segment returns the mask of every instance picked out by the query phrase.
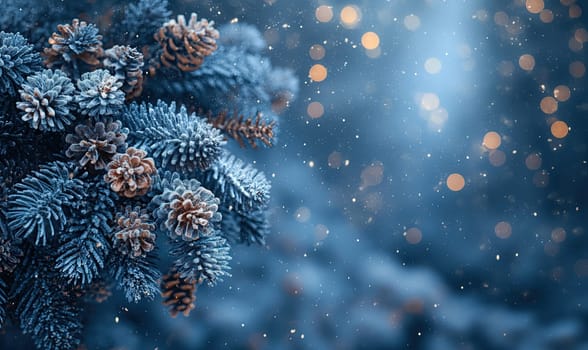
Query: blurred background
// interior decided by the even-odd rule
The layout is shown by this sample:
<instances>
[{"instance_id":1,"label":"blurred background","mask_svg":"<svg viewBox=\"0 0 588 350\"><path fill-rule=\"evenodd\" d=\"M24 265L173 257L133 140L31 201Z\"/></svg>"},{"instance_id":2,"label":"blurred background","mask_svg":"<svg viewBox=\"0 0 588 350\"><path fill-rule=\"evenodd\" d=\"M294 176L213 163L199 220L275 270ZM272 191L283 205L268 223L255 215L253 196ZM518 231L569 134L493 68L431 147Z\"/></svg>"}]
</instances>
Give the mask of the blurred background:
<instances>
[{"instance_id":1,"label":"blurred background","mask_svg":"<svg viewBox=\"0 0 588 350\"><path fill-rule=\"evenodd\" d=\"M190 349L203 348L290 349L588 349L588 239L585 220L588 201L588 101L586 87L587 4L579 0L390 0L324 1L248 0L192 1L170 1L174 15L194 12L219 24L235 21L253 24L263 32L273 65L294 68L300 80L300 96L281 114L279 144L272 149L256 152L252 158L272 180L272 230L267 247L233 247L232 277L214 288L199 288L195 310L187 317L171 319L159 300L129 306L117 292L106 302L88 308L84 343L86 349ZM16 331L3 336L5 344L26 344L27 340Z\"/></svg>"}]
</instances>

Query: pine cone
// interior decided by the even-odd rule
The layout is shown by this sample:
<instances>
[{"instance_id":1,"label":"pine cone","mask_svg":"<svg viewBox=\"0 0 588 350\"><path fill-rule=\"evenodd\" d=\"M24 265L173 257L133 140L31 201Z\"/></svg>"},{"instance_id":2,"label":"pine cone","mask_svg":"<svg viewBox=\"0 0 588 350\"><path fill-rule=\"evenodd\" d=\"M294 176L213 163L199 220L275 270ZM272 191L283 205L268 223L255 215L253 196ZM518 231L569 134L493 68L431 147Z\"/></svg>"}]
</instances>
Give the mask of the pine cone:
<instances>
[{"instance_id":1,"label":"pine cone","mask_svg":"<svg viewBox=\"0 0 588 350\"><path fill-rule=\"evenodd\" d=\"M161 286L162 292L162 296L164 299L163 304L170 307L170 316L175 317L181 312L184 316L188 316L191 310L195 307L194 302L196 299L195 293L197 288L196 281L191 281L181 278L178 272L173 271L163 276Z\"/></svg>"},{"instance_id":2,"label":"pine cone","mask_svg":"<svg viewBox=\"0 0 588 350\"><path fill-rule=\"evenodd\" d=\"M136 49L129 46L119 46L117 45L105 51L104 66L119 80L124 82L122 89L125 92L127 100L140 96L142 91L143 73L142 68L144 64L143 59L143 54Z\"/></svg>"},{"instance_id":3,"label":"pine cone","mask_svg":"<svg viewBox=\"0 0 588 350\"><path fill-rule=\"evenodd\" d=\"M133 208L127 205L124 212L117 214L117 230L113 236L116 238L115 245L123 254L135 257L145 256L147 252L154 250L156 236L153 232L156 226L149 222L149 216L146 210L137 207Z\"/></svg>"},{"instance_id":4,"label":"pine cone","mask_svg":"<svg viewBox=\"0 0 588 350\"><path fill-rule=\"evenodd\" d=\"M0 238L0 273L7 272L13 272L17 265L18 265L23 254L22 250L11 242L11 240L3 238Z\"/></svg>"},{"instance_id":5,"label":"pine cone","mask_svg":"<svg viewBox=\"0 0 588 350\"><path fill-rule=\"evenodd\" d=\"M31 126L35 129L48 130L62 130L74 120L74 116L70 113L70 109L73 109L73 96L75 88L69 77L59 70L53 71L48 69L28 77L27 82L22 85L20 92L21 100L16 104L17 108L25 112L21 119L24 121L29 121Z\"/></svg>"},{"instance_id":6,"label":"pine cone","mask_svg":"<svg viewBox=\"0 0 588 350\"><path fill-rule=\"evenodd\" d=\"M156 213L159 219L163 220L163 228L168 230L174 236L179 236L186 240L196 240L202 235L209 236L213 231L210 227L210 223L216 221L220 221L221 215L217 211L220 200L214 197L213 193L200 185L198 181L193 179L188 181L174 180L173 185L175 189L165 189L163 193L154 199L155 203L159 203L159 208Z\"/></svg>"},{"instance_id":7,"label":"pine cone","mask_svg":"<svg viewBox=\"0 0 588 350\"><path fill-rule=\"evenodd\" d=\"M166 67L177 66L181 71L186 72L197 70L201 65L205 57L213 53L217 48L216 39L219 39L219 32L213 27L214 21L209 22L205 19L197 20L197 15L193 12L187 25L184 15L179 15L177 21L173 19L164 24L154 36L155 40L161 45L162 52L159 58L162 64Z\"/></svg>"},{"instance_id":8,"label":"pine cone","mask_svg":"<svg viewBox=\"0 0 588 350\"><path fill-rule=\"evenodd\" d=\"M97 118L101 116L110 116L121 110L124 105L125 95L121 89L123 82L110 74L107 70L99 69L94 71L83 74L77 84L79 94L75 96L75 100L79 105L79 109L82 114Z\"/></svg>"},{"instance_id":9,"label":"pine cone","mask_svg":"<svg viewBox=\"0 0 588 350\"><path fill-rule=\"evenodd\" d=\"M72 24L57 25L58 33L53 33L51 37L48 41L51 47L44 49L44 54L46 58L45 63L49 68L54 66L72 62L73 60L78 59L91 66L98 66L100 63L99 57L103 55L102 41L102 36L98 34L98 28L92 24L89 25L85 22L78 19L73 19Z\"/></svg>"},{"instance_id":10,"label":"pine cone","mask_svg":"<svg viewBox=\"0 0 588 350\"><path fill-rule=\"evenodd\" d=\"M70 145L66 152L66 157L79 159L80 166L92 168L96 170L104 169L109 161L110 162L115 154L126 151L127 145L125 142L127 134L121 131L121 121L116 121L105 124L99 121L93 126L80 124L75 127L75 134L68 134L65 141Z\"/></svg>"},{"instance_id":11,"label":"pine cone","mask_svg":"<svg viewBox=\"0 0 588 350\"><path fill-rule=\"evenodd\" d=\"M120 195L128 198L132 198L136 196L142 196L148 192L152 184L152 180L151 175L156 173L155 165L152 158L146 158L146 152L132 147L127 149L126 153L122 154L116 154L111 162L107 166L108 171L104 178L106 182L110 184L112 190Z\"/></svg>"}]
</instances>

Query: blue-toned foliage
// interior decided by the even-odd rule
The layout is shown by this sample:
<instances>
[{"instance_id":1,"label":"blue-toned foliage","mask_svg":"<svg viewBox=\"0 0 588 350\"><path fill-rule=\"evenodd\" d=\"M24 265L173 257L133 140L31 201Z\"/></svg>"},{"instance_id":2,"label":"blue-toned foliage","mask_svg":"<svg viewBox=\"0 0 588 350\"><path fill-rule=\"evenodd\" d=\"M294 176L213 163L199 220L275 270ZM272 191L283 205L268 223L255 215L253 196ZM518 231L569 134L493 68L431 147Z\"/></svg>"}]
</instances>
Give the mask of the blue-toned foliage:
<instances>
[{"instance_id":1,"label":"blue-toned foliage","mask_svg":"<svg viewBox=\"0 0 588 350\"><path fill-rule=\"evenodd\" d=\"M220 221L222 217L218 211L218 207L220 202L211 191L201 186L197 179L181 180L174 176L173 179L163 191L164 192L154 197L152 202L155 207L154 215L158 220L161 230L167 233L170 238L175 239L195 240L202 236L209 236L214 235L213 224Z\"/></svg>"},{"instance_id":2,"label":"blue-toned foliage","mask_svg":"<svg viewBox=\"0 0 588 350\"><path fill-rule=\"evenodd\" d=\"M107 70L101 69L90 72L84 73L81 78L77 83L78 93L75 97L75 100L78 104L80 113L96 118L113 115L120 111L123 107L125 99L125 95L122 89L123 81L118 80L115 76L112 76Z\"/></svg>"},{"instance_id":3,"label":"blue-toned foliage","mask_svg":"<svg viewBox=\"0 0 588 350\"><path fill-rule=\"evenodd\" d=\"M112 232L111 223L113 217L112 213L115 209L114 193L110 190L106 184L98 179L85 180L89 182L80 206L73 214L65 230L65 235L60 239L61 243L57 252L56 269L67 282L73 285L87 285L93 282L105 264L106 258L110 248L109 238Z\"/></svg>"},{"instance_id":4,"label":"blue-toned foliage","mask_svg":"<svg viewBox=\"0 0 588 350\"><path fill-rule=\"evenodd\" d=\"M82 326L80 317L81 311L72 291L63 288L56 273L51 267L51 253L47 251L39 251L35 253L28 252L29 257L24 263L24 267L17 275L19 281L11 293L11 299L17 299L16 314L20 322L21 328L24 334L30 334L38 349L74 349L80 342Z\"/></svg>"},{"instance_id":5,"label":"blue-toned foliage","mask_svg":"<svg viewBox=\"0 0 588 350\"><path fill-rule=\"evenodd\" d=\"M229 277L232 275L228 272L230 269L229 262L231 259L230 252L230 248L225 239L217 234L208 237L204 237L193 241L177 240L172 244L172 248L170 252L171 256L175 258L174 266L182 278L183 278L201 283L205 281L210 285L214 285L218 281L222 281L224 277Z\"/></svg>"},{"instance_id":6,"label":"blue-toned foliage","mask_svg":"<svg viewBox=\"0 0 588 350\"><path fill-rule=\"evenodd\" d=\"M69 77L64 72L57 70L55 71L47 69L37 73L28 77L27 82L22 85L22 89L19 90L21 101L17 102L17 108L23 111L22 120L29 122L30 126L35 129L48 130L62 130L76 118L69 112L74 108L73 99L75 88Z\"/></svg>"},{"instance_id":7,"label":"blue-toned foliage","mask_svg":"<svg viewBox=\"0 0 588 350\"><path fill-rule=\"evenodd\" d=\"M241 212L234 210L228 210L224 208L220 210L223 217L221 224L220 234L227 239L230 243L245 244L249 245L254 244L265 245L265 237L270 233L270 227L267 209L248 210Z\"/></svg>"},{"instance_id":8,"label":"blue-toned foliage","mask_svg":"<svg viewBox=\"0 0 588 350\"><path fill-rule=\"evenodd\" d=\"M250 53L260 53L268 46L260 31L254 26L249 24L236 22L238 23L225 24L219 28L220 36L217 43L221 46L228 46L239 47L243 50Z\"/></svg>"},{"instance_id":9,"label":"blue-toned foliage","mask_svg":"<svg viewBox=\"0 0 588 350\"><path fill-rule=\"evenodd\" d=\"M33 237L36 245L45 245L49 239L64 228L68 220L67 213L75 203L83 197L84 186L82 180L71 178L71 169L63 162L54 162L47 165L41 166L40 170L33 173L14 186L14 193L10 194L8 198L9 207L7 213L8 224L13 233L19 238L26 238Z\"/></svg>"},{"instance_id":10,"label":"blue-toned foliage","mask_svg":"<svg viewBox=\"0 0 588 350\"><path fill-rule=\"evenodd\" d=\"M0 221L0 275L5 274L12 273L19 263L23 254L17 243L13 239L9 238L8 233L4 231L5 225ZM0 210L0 220L3 220L1 209Z\"/></svg>"},{"instance_id":11,"label":"blue-toned foliage","mask_svg":"<svg viewBox=\"0 0 588 350\"><path fill-rule=\"evenodd\" d=\"M126 10L124 18L118 32L127 33L127 40L131 46L140 47L154 43L153 36L158 29L171 17L171 12L168 8L168 0L139 0L138 2L129 4Z\"/></svg>"},{"instance_id":12,"label":"blue-toned foliage","mask_svg":"<svg viewBox=\"0 0 588 350\"><path fill-rule=\"evenodd\" d=\"M18 33L12 33L0 32L0 94L5 94L16 95L19 86L24 82L26 77L41 69L41 58L39 54L33 50L33 48L23 36Z\"/></svg>"},{"instance_id":13,"label":"blue-toned foliage","mask_svg":"<svg viewBox=\"0 0 588 350\"><path fill-rule=\"evenodd\" d=\"M225 208L231 206L237 210L244 211L264 207L268 202L271 185L263 173L255 168L251 165L246 163L227 152L209 170L205 172L202 181L203 186L209 189L219 197Z\"/></svg>"},{"instance_id":14,"label":"blue-toned foliage","mask_svg":"<svg viewBox=\"0 0 588 350\"><path fill-rule=\"evenodd\" d=\"M219 159L222 151L222 147L226 142L220 131L214 128L203 119L193 114L188 114L184 105L178 110L173 102L169 105L162 101L158 101L156 105L146 104L131 104L125 111L123 115L123 123L130 129L129 142L145 150L156 159L159 167L166 168L173 171L192 172L196 169L204 170Z\"/></svg>"},{"instance_id":15,"label":"blue-toned foliage","mask_svg":"<svg viewBox=\"0 0 588 350\"><path fill-rule=\"evenodd\" d=\"M0 277L0 329L2 329L4 325L6 317L6 307L8 299L7 295L6 290L7 287L5 282Z\"/></svg>"},{"instance_id":16,"label":"blue-toned foliage","mask_svg":"<svg viewBox=\"0 0 588 350\"><path fill-rule=\"evenodd\" d=\"M117 250L113 250L107 265L110 269L119 289L123 289L127 301L136 303L144 299L150 300L160 293L158 281L161 275L156 263L155 255L155 251L149 252L145 257L135 258L127 254L123 254Z\"/></svg>"},{"instance_id":17,"label":"blue-toned foliage","mask_svg":"<svg viewBox=\"0 0 588 350\"><path fill-rule=\"evenodd\" d=\"M99 232L94 226L99 225L100 218L95 217L88 220L80 220L79 224L69 226L65 232L69 239L65 240L60 246L57 252L59 256L56 260L56 269L59 270L61 275L65 277L68 282L73 285L85 285L90 284L104 266L107 254L109 249L109 245L102 232Z\"/></svg>"},{"instance_id":18,"label":"blue-toned foliage","mask_svg":"<svg viewBox=\"0 0 588 350\"><path fill-rule=\"evenodd\" d=\"M83 304L106 299L112 286L122 290L128 303L151 299L163 292L165 306L173 304L171 313L187 315L194 306L196 287L203 282L212 285L229 276L230 247L228 242L262 243L267 229L265 212L270 186L263 173L225 153L227 135L252 147L273 145L275 119L253 119L257 111L271 111L277 90L292 88L289 82L268 82L268 78L290 80L286 75L271 75L272 67L262 52L266 45L260 32L252 26L239 24L225 27L226 39L220 39L212 21L201 20L193 13L188 24L182 15L172 20L167 1L139 0L125 6L112 1L97 2L52 1L31 5L30 1L16 0L5 4L0 15L0 30L20 31L34 44L29 44L22 35L0 32L0 96L0 164L0 327L12 320L42 349L75 349L81 344ZM235 112L245 119L210 118ZM174 272L160 285L160 270ZM104 50L99 28L105 31L108 50ZM222 222L221 208L228 213L227 224ZM124 190L122 197L109 187ZM223 48L217 51L217 38Z\"/></svg>"},{"instance_id":19,"label":"blue-toned foliage","mask_svg":"<svg viewBox=\"0 0 588 350\"><path fill-rule=\"evenodd\" d=\"M181 79L174 78L170 79L161 78L150 88L159 93L181 96L191 96L200 107L217 112L225 110L236 110L244 114L253 114L270 101L270 96L265 88L265 81L267 73L271 71L271 66L268 59L256 54L246 53L239 47L219 47L219 49L209 56L198 70L184 74Z\"/></svg>"}]
</instances>

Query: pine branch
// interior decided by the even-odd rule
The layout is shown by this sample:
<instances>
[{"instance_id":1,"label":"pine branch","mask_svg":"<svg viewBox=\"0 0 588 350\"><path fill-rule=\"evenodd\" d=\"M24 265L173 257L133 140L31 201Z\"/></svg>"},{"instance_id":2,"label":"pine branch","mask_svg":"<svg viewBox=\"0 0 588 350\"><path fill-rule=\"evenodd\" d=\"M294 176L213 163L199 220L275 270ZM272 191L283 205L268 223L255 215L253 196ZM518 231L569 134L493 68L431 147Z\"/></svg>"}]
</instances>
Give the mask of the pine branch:
<instances>
[{"instance_id":1,"label":"pine branch","mask_svg":"<svg viewBox=\"0 0 588 350\"><path fill-rule=\"evenodd\" d=\"M160 277L160 273L157 267L154 251L148 253L146 257L141 257L135 258L129 255L123 254L116 250L112 250L107 266L114 268L111 272L117 283L118 288L124 291L126 299L130 302L137 303L143 299L153 299L155 295L159 295L159 287L158 280Z\"/></svg>"},{"instance_id":2,"label":"pine branch","mask_svg":"<svg viewBox=\"0 0 588 350\"><path fill-rule=\"evenodd\" d=\"M269 234L270 228L267 209L261 209L241 212L234 210L229 210L224 208L220 211L223 217L220 231L223 237L224 237L231 243L245 244L249 245L254 244L265 245L265 237Z\"/></svg>"},{"instance_id":3,"label":"pine branch","mask_svg":"<svg viewBox=\"0 0 588 350\"><path fill-rule=\"evenodd\" d=\"M75 297L71 294L66 292L59 283L59 279L55 271L51 268L53 258L48 251L41 249L36 252L28 252L28 259L23 263L24 268L17 273L18 283L10 298L17 301L16 314L20 322L21 328L24 334L30 334L38 349L72 349L77 347L80 342L82 326L80 320L81 311Z\"/></svg>"},{"instance_id":4,"label":"pine branch","mask_svg":"<svg viewBox=\"0 0 588 350\"><path fill-rule=\"evenodd\" d=\"M40 170L33 173L14 186L15 192L8 197L9 208L7 212L8 226L18 238L34 237L36 245L47 245L47 240L63 229L67 221L66 213L76 202L82 198L83 184L81 180L71 178L70 171L67 164L60 162L55 162L42 166Z\"/></svg>"},{"instance_id":5,"label":"pine branch","mask_svg":"<svg viewBox=\"0 0 588 350\"><path fill-rule=\"evenodd\" d=\"M173 102L169 105L162 101L158 101L156 105L148 104L131 104L123 114L123 123L130 129L129 142L139 148L144 149L158 161L160 167L175 171L186 172L192 172L196 169L205 170L213 163L217 161L221 153L221 147L226 143L220 131L209 125L205 120L187 112L186 108L182 105L178 110Z\"/></svg>"},{"instance_id":6,"label":"pine branch","mask_svg":"<svg viewBox=\"0 0 588 350\"><path fill-rule=\"evenodd\" d=\"M170 251L170 255L176 259L174 266L181 278L200 283L205 281L210 285L214 285L224 277L229 277L232 275L228 272L230 269L229 262L231 259L230 253L230 248L225 239L217 235L211 236L192 241L178 240L172 243L173 247Z\"/></svg>"},{"instance_id":7,"label":"pine branch","mask_svg":"<svg viewBox=\"0 0 588 350\"><path fill-rule=\"evenodd\" d=\"M227 208L231 206L237 210L244 211L264 207L269 200L269 193L271 186L264 174L249 164L247 164L233 155L226 152L217 163L204 173L202 180L202 185L212 191L216 196L220 198L223 205Z\"/></svg>"},{"instance_id":8,"label":"pine branch","mask_svg":"<svg viewBox=\"0 0 588 350\"><path fill-rule=\"evenodd\" d=\"M262 119L262 114L258 112L254 118L246 118L242 115L235 114L229 117L225 111L214 116L210 112L207 116L208 122L216 128L221 130L236 140L242 148L246 147L246 141L253 149L257 148L259 142L263 143L266 147L272 147L272 140L274 136L274 131L275 121L268 122Z\"/></svg>"}]
</instances>

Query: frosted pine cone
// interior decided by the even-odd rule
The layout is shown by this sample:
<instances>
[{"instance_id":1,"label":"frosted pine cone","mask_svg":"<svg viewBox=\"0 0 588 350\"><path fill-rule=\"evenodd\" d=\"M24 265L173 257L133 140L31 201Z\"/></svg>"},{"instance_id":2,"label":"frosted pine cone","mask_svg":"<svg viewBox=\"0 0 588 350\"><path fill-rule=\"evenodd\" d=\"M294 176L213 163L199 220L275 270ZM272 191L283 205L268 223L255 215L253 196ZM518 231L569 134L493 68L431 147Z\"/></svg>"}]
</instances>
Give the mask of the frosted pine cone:
<instances>
[{"instance_id":1,"label":"frosted pine cone","mask_svg":"<svg viewBox=\"0 0 588 350\"><path fill-rule=\"evenodd\" d=\"M73 97L75 89L73 84L69 78L60 70L53 71L48 69L28 77L27 82L22 85L22 89L20 91L21 101L16 104L17 108L25 112L21 120L28 121L33 128L44 130L62 130L74 120L74 116L70 113L70 109L73 109Z\"/></svg>"},{"instance_id":2,"label":"frosted pine cone","mask_svg":"<svg viewBox=\"0 0 588 350\"><path fill-rule=\"evenodd\" d=\"M125 93L121 90L123 82L105 70L100 69L92 72L84 73L77 84L79 95L76 95L75 99L79 106L79 109L82 114L92 116L90 117L110 116L121 110L124 104L125 98Z\"/></svg>"},{"instance_id":3,"label":"frosted pine cone","mask_svg":"<svg viewBox=\"0 0 588 350\"><path fill-rule=\"evenodd\" d=\"M117 215L117 230L114 235L115 237L115 245L123 254L127 254L133 257L145 256L147 252L154 250L156 235L151 232L155 230L155 226L151 223L147 211L137 207L133 208L128 206L125 211Z\"/></svg>"},{"instance_id":4,"label":"frosted pine cone","mask_svg":"<svg viewBox=\"0 0 588 350\"><path fill-rule=\"evenodd\" d=\"M214 197L213 193L205 188L200 186L199 182L193 179L184 181L177 179L172 182L173 189L166 188L163 193L154 198L154 203L159 204L157 215L162 222L163 229L167 229L173 236L179 236L186 240L194 240L199 239L200 235L209 236L213 231L210 226L211 222L216 222L221 220L221 215L218 211L219 199Z\"/></svg>"},{"instance_id":5,"label":"frosted pine cone","mask_svg":"<svg viewBox=\"0 0 588 350\"><path fill-rule=\"evenodd\" d=\"M66 157L78 159L80 166L92 168L96 170L104 169L107 163L111 161L114 155L117 153L125 152L127 147L126 140L127 134L121 131L121 125L120 121L116 121L105 124L99 121L93 126L80 124L75 127L75 134L68 134L65 141L70 145L66 152Z\"/></svg>"},{"instance_id":6,"label":"frosted pine cone","mask_svg":"<svg viewBox=\"0 0 588 350\"><path fill-rule=\"evenodd\" d=\"M142 91L143 75L142 68L144 64L143 59L143 54L136 49L129 46L119 46L117 45L105 51L104 66L119 80L124 82L122 88L126 95L127 100L140 96Z\"/></svg>"},{"instance_id":7,"label":"frosted pine cone","mask_svg":"<svg viewBox=\"0 0 588 350\"><path fill-rule=\"evenodd\" d=\"M205 19L197 20L197 15L193 12L188 23L183 15L178 16L177 21L172 19L164 24L154 36L161 46L162 52L159 58L162 64L166 67L171 67L175 66L182 71L187 72L197 70L203 62L204 58L214 52L217 48L216 39L219 39L219 32L213 27L214 21L208 21Z\"/></svg>"},{"instance_id":8,"label":"frosted pine cone","mask_svg":"<svg viewBox=\"0 0 588 350\"><path fill-rule=\"evenodd\" d=\"M120 195L128 198L132 198L136 196L141 196L147 193L151 187L152 181L151 175L155 174L156 170L154 162L152 158L146 158L146 152L142 150L136 149L131 147L127 149L126 153L122 154L116 154L111 162L107 166L108 171L104 178L107 183L109 183L112 190Z\"/></svg>"},{"instance_id":9,"label":"frosted pine cone","mask_svg":"<svg viewBox=\"0 0 588 350\"><path fill-rule=\"evenodd\" d=\"M48 41L51 47L44 49L44 54L46 58L45 64L50 68L56 65L60 65L71 62L78 59L91 66L97 66L100 64L99 57L103 56L102 39L96 26L77 19L73 19L72 24L57 25L58 33L53 33Z\"/></svg>"}]
</instances>

